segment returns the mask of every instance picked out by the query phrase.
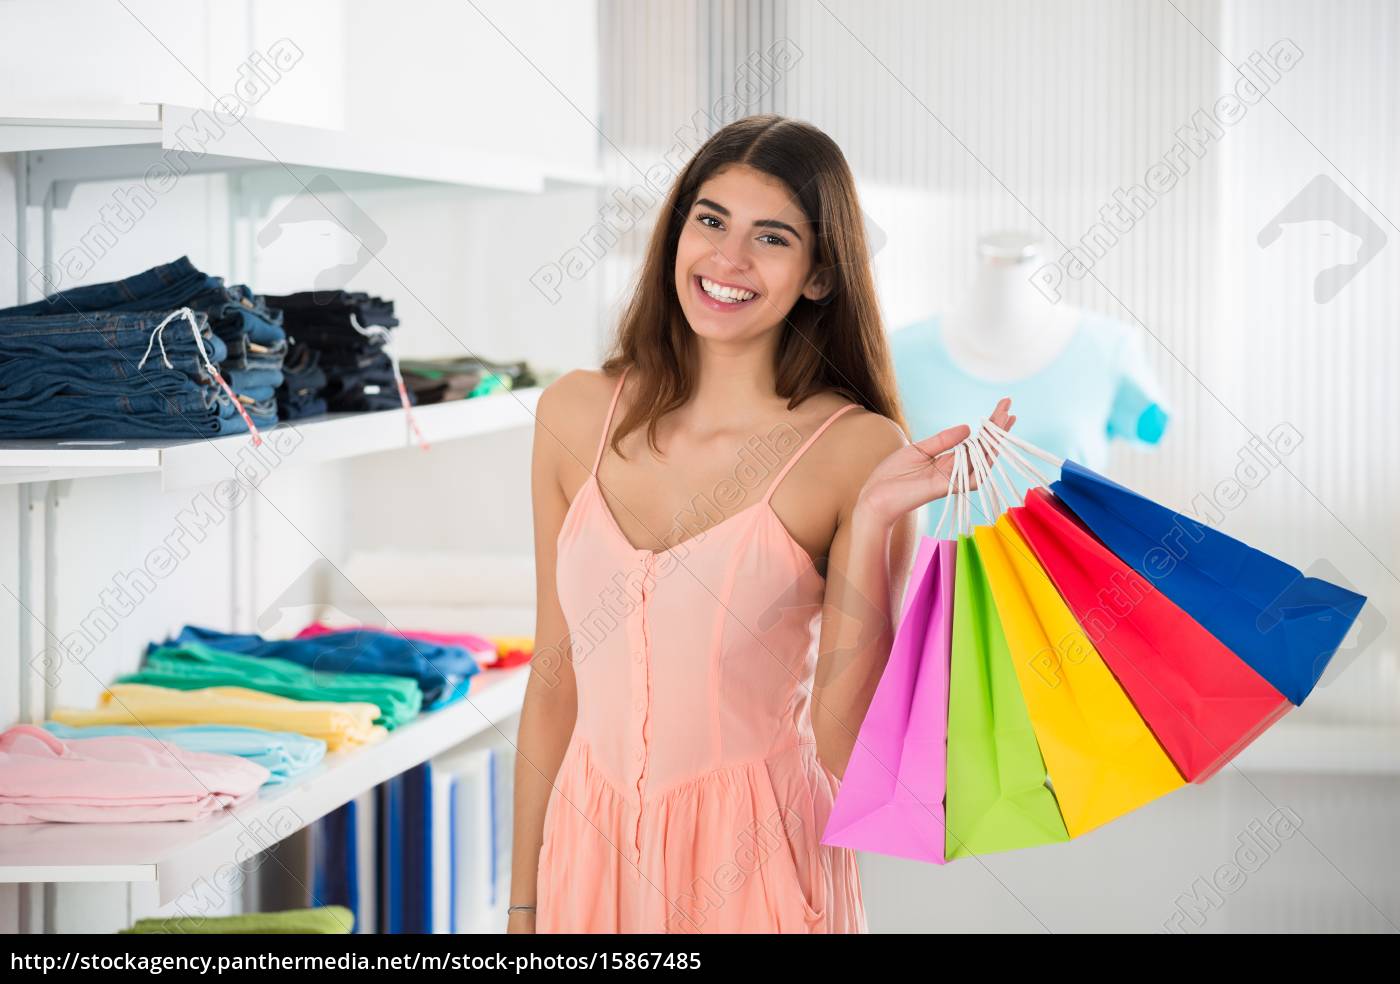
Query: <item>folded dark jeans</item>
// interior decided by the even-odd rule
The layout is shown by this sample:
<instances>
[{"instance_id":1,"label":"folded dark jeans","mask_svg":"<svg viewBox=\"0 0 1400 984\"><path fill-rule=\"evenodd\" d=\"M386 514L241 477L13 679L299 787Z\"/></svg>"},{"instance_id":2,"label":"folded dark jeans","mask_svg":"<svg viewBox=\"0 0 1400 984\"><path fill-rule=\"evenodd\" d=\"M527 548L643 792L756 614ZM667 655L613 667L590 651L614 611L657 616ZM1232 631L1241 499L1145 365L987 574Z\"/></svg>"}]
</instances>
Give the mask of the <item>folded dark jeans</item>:
<instances>
[{"instance_id":1,"label":"folded dark jeans","mask_svg":"<svg viewBox=\"0 0 1400 984\"><path fill-rule=\"evenodd\" d=\"M263 390L274 391L284 380L284 373L279 370L262 369L242 370L224 368L223 374L236 393L251 395Z\"/></svg>"},{"instance_id":2,"label":"folded dark jeans","mask_svg":"<svg viewBox=\"0 0 1400 984\"><path fill-rule=\"evenodd\" d=\"M376 365L369 368L329 373L329 379L324 394L330 410L338 412L358 412L391 409L402 406L395 379L386 357L382 366ZM409 391L410 405L414 404L414 395Z\"/></svg>"},{"instance_id":3,"label":"folded dark jeans","mask_svg":"<svg viewBox=\"0 0 1400 984\"><path fill-rule=\"evenodd\" d=\"M329 409L328 403L322 398L317 396L309 396L300 398L290 397L285 400L279 398L278 405L278 411L279 419L287 421L298 420L327 413Z\"/></svg>"},{"instance_id":4,"label":"folded dark jeans","mask_svg":"<svg viewBox=\"0 0 1400 984\"><path fill-rule=\"evenodd\" d=\"M85 407L131 413L166 412L170 406L185 412L205 411L217 405L216 390L175 372L164 371L148 381L136 380L114 384L75 378L65 378L53 373L36 373L35 377L39 382L19 393L7 389L0 394L0 412L34 409Z\"/></svg>"},{"instance_id":5,"label":"folded dark jeans","mask_svg":"<svg viewBox=\"0 0 1400 984\"><path fill-rule=\"evenodd\" d=\"M149 311L174 309L185 305L188 299L200 291L214 286L219 280L196 269L186 255L172 262L158 266L125 279L75 288L57 293L36 302L0 311L0 317L70 315L76 312L105 311Z\"/></svg>"},{"instance_id":6,"label":"folded dark jeans","mask_svg":"<svg viewBox=\"0 0 1400 984\"><path fill-rule=\"evenodd\" d=\"M267 369L278 370L283 369L290 350L287 340L263 346L257 342L250 346L246 337L240 337L225 341L228 352L224 365L231 369Z\"/></svg>"},{"instance_id":7,"label":"folded dark jeans","mask_svg":"<svg viewBox=\"0 0 1400 984\"><path fill-rule=\"evenodd\" d=\"M220 427L217 433L224 434L244 434L248 429L248 425L226 392L219 392L217 406ZM238 401L253 422L253 427L264 428L277 426L277 400L270 396L266 398L253 400L243 399Z\"/></svg>"},{"instance_id":8,"label":"folded dark jeans","mask_svg":"<svg viewBox=\"0 0 1400 984\"><path fill-rule=\"evenodd\" d=\"M183 305L204 313L213 333L224 342L223 354L210 359L230 370L280 370L286 350L286 336L281 325L281 313L267 306L264 300L244 285L226 286L221 278L207 275L195 268L186 256L122 280L71 289L27 305L0 311L0 318L20 317L73 319L84 313L147 312L160 318ZM254 344L266 351L253 351Z\"/></svg>"},{"instance_id":9,"label":"folded dark jeans","mask_svg":"<svg viewBox=\"0 0 1400 984\"><path fill-rule=\"evenodd\" d=\"M79 439L157 438L180 439L201 439L246 429L246 424L238 418L238 428L225 429L217 409L167 412L116 410L89 405L80 398L59 397L52 399L41 409L11 409L0 404L0 438L9 439L52 437Z\"/></svg>"},{"instance_id":10,"label":"folded dark jeans","mask_svg":"<svg viewBox=\"0 0 1400 984\"><path fill-rule=\"evenodd\" d=\"M376 325L395 328L399 323L393 312L394 302L362 292L335 291L306 291L288 295L264 295L265 304L284 312L284 326L292 333L317 323L331 323L350 327L348 317L352 312L362 326Z\"/></svg>"},{"instance_id":11,"label":"folded dark jeans","mask_svg":"<svg viewBox=\"0 0 1400 984\"><path fill-rule=\"evenodd\" d=\"M244 338L263 346L280 345L286 338L280 312L269 308L244 285L224 286L221 281L218 285L203 289L185 301L189 307L206 312L216 333L227 341Z\"/></svg>"},{"instance_id":12,"label":"folded dark jeans","mask_svg":"<svg viewBox=\"0 0 1400 984\"><path fill-rule=\"evenodd\" d=\"M277 390L278 414L284 419L297 419L328 412L329 406L322 394L326 385L326 377L323 371L318 368L310 373L299 375L289 375L284 385Z\"/></svg>"},{"instance_id":13,"label":"folded dark jeans","mask_svg":"<svg viewBox=\"0 0 1400 984\"><path fill-rule=\"evenodd\" d=\"M126 363L94 358L72 359L51 359L47 357L27 357L10 360L0 355L0 403L28 400L32 397L67 392L78 394L114 393L119 394L176 393L189 381L205 384L209 382L203 375L197 377L178 369L166 369L149 361L139 373L131 370L138 360Z\"/></svg>"},{"instance_id":14,"label":"folded dark jeans","mask_svg":"<svg viewBox=\"0 0 1400 984\"><path fill-rule=\"evenodd\" d=\"M149 351L146 367L163 366L162 342L166 358L178 368L194 373L203 373L204 365L188 321L180 317L168 322L158 338L153 335L168 313L159 311L135 312L96 311L47 317L0 317L0 355L13 358L58 358L111 360L113 365L129 366L128 374L137 374L137 365ZM227 356L227 348L208 326L206 318L196 314L195 319L204 350L216 365Z\"/></svg>"}]
</instances>

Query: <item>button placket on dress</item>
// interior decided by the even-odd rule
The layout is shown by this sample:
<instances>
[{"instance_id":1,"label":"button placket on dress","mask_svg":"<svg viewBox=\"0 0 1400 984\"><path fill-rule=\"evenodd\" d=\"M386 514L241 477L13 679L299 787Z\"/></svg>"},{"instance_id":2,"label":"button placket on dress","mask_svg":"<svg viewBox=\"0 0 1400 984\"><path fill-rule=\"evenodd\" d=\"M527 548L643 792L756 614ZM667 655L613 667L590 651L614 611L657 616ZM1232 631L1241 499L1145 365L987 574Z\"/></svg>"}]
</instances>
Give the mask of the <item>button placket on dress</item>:
<instances>
[{"instance_id":1,"label":"button placket on dress","mask_svg":"<svg viewBox=\"0 0 1400 984\"><path fill-rule=\"evenodd\" d=\"M641 600L636 609L636 623L632 668L632 688L631 727L636 794L634 803L636 814L632 849L634 863L641 860L641 830L643 815L643 792L648 763L647 747L650 731L649 713L651 680L650 675L649 605L654 591L654 568L656 557L651 551L637 551L644 570L640 590ZM634 872L640 873L634 865Z\"/></svg>"}]
</instances>

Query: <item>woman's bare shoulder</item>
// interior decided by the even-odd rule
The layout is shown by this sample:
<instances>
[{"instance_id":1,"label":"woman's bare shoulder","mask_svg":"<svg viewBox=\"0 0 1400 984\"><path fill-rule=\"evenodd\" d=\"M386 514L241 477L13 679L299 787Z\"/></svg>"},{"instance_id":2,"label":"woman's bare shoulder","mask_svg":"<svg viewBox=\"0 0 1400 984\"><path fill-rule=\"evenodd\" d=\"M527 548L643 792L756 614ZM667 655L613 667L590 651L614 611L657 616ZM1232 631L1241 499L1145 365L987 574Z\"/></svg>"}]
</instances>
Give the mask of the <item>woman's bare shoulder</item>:
<instances>
[{"instance_id":1,"label":"woman's bare shoulder","mask_svg":"<svg viewBox=\"0 0 1400 984\"><path fill-rule=\"evenodd\" d=\"M563 423L600 407L604 414L616 385L616 375L609 376L599 369L575 369L563 374L543 389L538 403L537 414L547 422ZM600 418L595 426L602 426Z\"/></svg>"},{"instance_id":2,"label":"woman's bare shoulder","mask_svg":"<svg viewBox=\"0 0 1400 984\"><path fill-rule=\"evenodd\" d=\"M862 407L843 413L829 430L826 458L833 470L828 473L841 475L849 480L850 486L846 492L858 491L871 472L888 456L909 443L904 433L892 419Z\"/></svg>"},{"instance_id":3,"label":"woman's bare shoulder","mask_svg":"<svg viewBox=\"0 0 1400 984\"><path fill-rule=\"evenodd\" d=\"M579 462L585 474L590 468L611 399L616 387L617 377L596 369L575 369L560 376L542 391L535 412L537 433L547 441L549 449L562 462Z\"/></svg>"},{"instance_id":4,"label":"woman's bare shoulder","mask_svg":"<svg viewBox=\"0 0 1400 984\"><path fill-rule=\"evenodd\" d=\"M873 457L877 463L884 458L909 442L897 423L891 419L863 407L844 413L831 429L832 444L838 452L854 459Z\"/></svg>"}]
</instances>

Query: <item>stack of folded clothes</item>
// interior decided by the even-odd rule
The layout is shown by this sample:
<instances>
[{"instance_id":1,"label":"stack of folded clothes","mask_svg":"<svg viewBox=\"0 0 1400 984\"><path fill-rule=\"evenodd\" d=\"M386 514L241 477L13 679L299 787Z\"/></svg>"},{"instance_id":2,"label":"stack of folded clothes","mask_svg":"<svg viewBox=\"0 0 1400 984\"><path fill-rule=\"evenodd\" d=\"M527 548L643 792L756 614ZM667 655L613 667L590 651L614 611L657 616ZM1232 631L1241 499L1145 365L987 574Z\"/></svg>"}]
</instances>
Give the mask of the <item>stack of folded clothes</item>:
<instances>
[{"instance_id":1,"label":"stack of folded clothes","mask_svg":"<svg viewBox=\"0 0 1400 984\"><path fill-rule=\"evenodd\" d=\"M409 634L400 635L364 627L341 630L303 631L297 638L288 640L267 640L256 634L234 634L187 624L178 635L165 643L165 647L201 645L274 662L289 662L318 672L320 679L351 670L359 674L386 675L385 679L401 678L420 689L423 709L437 709L466 695L471 677L481 670L469 647L457 639Z\"/></svg>"},{"instance_id":2,"label":"stack of folded clothes","mask_svg":"<svg viewBox=\"0 0 1400 984\"><path fill-rule=\"evenodd\" d=\"M148 647L142 669L117 677L117 683L143 684L180 690L198 690L209 687L240 686L300 701L367 703L375 705L381 712L374 722L391 731L417 715L424 699L416 680L377 672L345 672L322 661L303 665L284 659L240 654L195 641Z\"/></svg>"},{"instance_id":3,"label":"stack of folded clothes","mask_svg":"<svg viewBox=\"0 0 1400 984\"><path fill-rule=\"evenodd\" d=\"M59 723L78 727L113 724L153 726L176 726L196 724L228 724L272 730L290 731L324 740L329 752L375 743L387 737L388 731L375 723L382 710L374 703L298 700L239 686L217 686L188 690L136 683L115 683L105 687L94 709L57 707L50 716Z\"/></svg>"},{"instance_id":4,"label":"stack of folded clothes","mask_svg":"<svg viewBox=\"0 0 1400 984\"><path fill-rule=\"evenodd\" d=\"M406 359L401 361L401 369L407 385L417 398L416 402L426 404L450 401L485 395L504 389L515 389L536 385L536 378L525 362L499 363L473 357L455 357L435 359Z\"/></svg>"},{"instance_id":5,"label":"stack of folded clothes","mask_svg":"<svg viewBox=\"0 0 1400 984\"><path fill-rule=\"evenodd\" d=\"M200 272L185 256L122 280L74 288L32 303L0 311L0 334L24 343L5 352L7 368L21 372L26 360L44 370L56 362L84 381L49 394L63 399L58 408L76 407L73 428L54 425L20 435L11 433L8 388L0 394L0 417L6 436L183 437L206 436L211 415L217 422L215 433L237 433L249 429L239 406L257 428L277 423L275 391L280 384L287 345L280 314L244 285L225 286L223 279ZM187 339L187 349L195 352L194 334L207 326L220 345L205 344L208 361L216 365L233 396L221 387L208 386L199 394L206 405L195 406L188 389L170 401L171 381L154 382L176 359L170 348ZM158 326L182 307L195 313L195 327L178 318L158 331ZM111 380L112 385L94 390L92 380ZM192 410L193 421L184 426L181 418Z\"/></svg>"},{"instance_id":6,"label":"stack of folded clothes","mask_svg":"<svg viewBox=\"0 0 1400 984\"><path fill-rule=\"evenodd\" d=\"M330 412L354 412L390 409L402 406L393 364L386 346L388 331L400 324L393 312L393 302L363 292L331 291L307 291L289 295L267 296L266 303L282 312L284 327L298 345L314 350L327 379L321 395Z\"/></svg>"},{"instance_id":7,"label":"stack of folded clothes","mask_svg":"<svg viewBox=\"0 0 1400 984\"><path fill-rule=\"evenodd\" d=\"M328 381L325 371L320 365L320 354L318 350L289 336L288 355L283 367L284 382L276 391L279 417L284 420L297 420L328 412L328 405L324 396Z\"/></svg>"},{"instance_id":8,"label":"stack of folded clothes","mask_svg":"<svg viewBox=\"0 0 1400 984\"><path fill-rule=\"evenodd\" d=\"M188 750L212 754L231 755L254 762L269 770L268 784L280 784L308 770L324 758L327 743L320 739L285 731L272 731L249 727L226 725L147 726L141 725L99 725L76 727L49 720L43 727L58 738L69 741L103 737L136 737L151 738Z\"/></svg>"},{"instance_id":9,"label":"stack of folded clothes","mask_svg":"<svg viewBox=\"0 0 1400 984\"><path fill-rule=\"evenodd\" d=\"M460 632L451 633L369 626L357 626L360 631L372 631L449 647L459 647L471 653L482 670L511 668L529 662L533 653L533 636L482 636L474 633ZM297 633L296 639L312 638L346 630L334 628L318 621L309 624Z\"/></svg>"},{"instance_id":10,"label":"stack of folded clothes","mask_svg":"<svg viewBox=\"0 0 1400 984\"><path fill-rule=\"evenodd\" d=\"M257 763L233 756L185 750L145 737L97 737L68 742L34 725L16 725L0 734L0 824L59 822L148 822L197 820L247 801L269 777L269 771Z\"/></svg>"},{"instance_id":11,"label":"stack of folded clothes","mask_svg":"<svg viewBox=\"0 0 1400 984\"><path fill-rule=\"evenodd\" d=\"M248 429L210 369L226 356L226 345L213 333L204 314L193 315L193 325L181 317L166 323L162 312L138 313L95 312L66 315L12 317L10 311L0 312L0 439L51 437L101 439L136 438L201 439Z\"/></svg>"}]
</instances>

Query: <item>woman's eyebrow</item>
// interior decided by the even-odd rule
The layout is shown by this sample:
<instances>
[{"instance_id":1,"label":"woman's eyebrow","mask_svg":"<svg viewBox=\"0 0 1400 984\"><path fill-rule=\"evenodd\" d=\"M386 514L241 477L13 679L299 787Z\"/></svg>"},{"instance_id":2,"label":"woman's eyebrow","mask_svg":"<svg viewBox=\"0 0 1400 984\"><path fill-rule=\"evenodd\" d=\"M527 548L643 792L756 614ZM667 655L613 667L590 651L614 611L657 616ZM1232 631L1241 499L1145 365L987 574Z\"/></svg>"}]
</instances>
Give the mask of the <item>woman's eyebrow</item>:
<instances>
[{"instance_id":1,"label":"woman's eyebrow","mask_svg":"<svg viewBox=\"0 0 1400 984\"><path fill-rule=\"evenodd\" d=\"M779 220L768 219L754 221L753 225L757 227L770 228L785 230L798 239L802 239L801 235L790 225ZM718 203L706 198L698 198L695 203L695 207L705 206L719 213L726 218L732 217L730 211Z\"/></svg>"}]
</instances>

